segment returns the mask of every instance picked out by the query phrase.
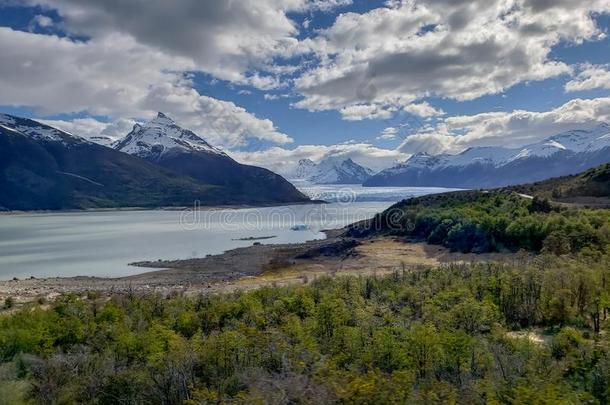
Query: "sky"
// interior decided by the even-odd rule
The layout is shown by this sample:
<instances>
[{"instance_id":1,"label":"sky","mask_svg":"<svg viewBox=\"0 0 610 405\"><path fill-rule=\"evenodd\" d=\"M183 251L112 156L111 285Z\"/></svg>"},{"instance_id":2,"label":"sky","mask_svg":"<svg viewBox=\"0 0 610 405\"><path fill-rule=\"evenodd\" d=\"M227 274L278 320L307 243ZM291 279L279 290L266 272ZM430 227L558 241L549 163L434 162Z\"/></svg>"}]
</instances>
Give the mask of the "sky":
<instances>
[{"instance_id":1,"label":"sky","mask_svg":"<svg viewBox=\"0 0 610 405\"><path fill-rule=\"evenodd\" d=\"M407 159L414 153L456 153L473 146L521 146L569 129L590 127L599 122L610 122L610 0L409 0L405 1L323 0L146 0L85 2L77 0L0 0L0 112L37 119L84 137L105 135L116 139L127 134L135 122L144 122L161 111L240 161L288 173L300 158L318 161L331 155L348 158L377 170Z\"/></svg>"}]
</instances>

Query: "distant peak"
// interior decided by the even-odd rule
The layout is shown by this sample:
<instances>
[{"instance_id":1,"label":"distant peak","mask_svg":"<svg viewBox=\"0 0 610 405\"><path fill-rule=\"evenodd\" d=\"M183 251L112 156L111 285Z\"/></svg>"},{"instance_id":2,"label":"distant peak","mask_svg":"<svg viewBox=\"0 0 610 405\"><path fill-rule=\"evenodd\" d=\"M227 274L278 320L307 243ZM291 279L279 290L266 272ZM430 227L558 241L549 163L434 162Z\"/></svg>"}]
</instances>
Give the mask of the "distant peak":
<instances>
[{"instance_id":1,"label":"distant peak","mask_svg":"<svg viewBox=\"0 0 610 405\"><path fill-rule=\"evenodd\" d=\"M151 119L151 123L170 125L175 125L175 123L170 117L165 114L161 112L158 112L156 117L152 120Z\"/></svg>"}]
</instances>

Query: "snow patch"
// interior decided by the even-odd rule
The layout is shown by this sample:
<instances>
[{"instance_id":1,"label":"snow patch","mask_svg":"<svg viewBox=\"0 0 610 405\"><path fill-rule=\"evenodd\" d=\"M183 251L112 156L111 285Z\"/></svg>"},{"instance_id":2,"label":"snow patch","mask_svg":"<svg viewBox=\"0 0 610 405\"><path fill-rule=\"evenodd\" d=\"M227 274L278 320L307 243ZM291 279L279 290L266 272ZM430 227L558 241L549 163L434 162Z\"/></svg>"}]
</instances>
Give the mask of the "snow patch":
<instances>
[{"instance_id":1,"label":"snow patch","mask_svg":"<svg viewBox=\"0 0 610 405\"><path fill-rule=\"evenodd\" d=\"M143 125L135 124L131 132L124 138L113 143L112 147L123 152L145 158L153 156L158 158L168 153L178 151L182 152L195 151L227 156L223 151L210 145L204 140L191 131L180 127L170 118L161 112L154 119Z\"/></svg>"}]
</instances>

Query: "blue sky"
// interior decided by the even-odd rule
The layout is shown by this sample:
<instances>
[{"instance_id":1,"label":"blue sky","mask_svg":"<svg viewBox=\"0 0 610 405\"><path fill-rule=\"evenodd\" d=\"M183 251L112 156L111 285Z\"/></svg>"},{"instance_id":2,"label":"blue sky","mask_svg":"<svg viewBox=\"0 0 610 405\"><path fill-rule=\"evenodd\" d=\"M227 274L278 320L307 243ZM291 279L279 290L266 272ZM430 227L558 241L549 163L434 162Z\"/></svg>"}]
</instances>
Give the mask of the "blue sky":
<instances>
[{"instance_id":1,"label":"blue sky","mask_svg":"<svg viewBox=\"0 0 610 405\"><path fill-rule=\"evenodd\" d=\"M245 1L233 6L221 2L181 0L170 5L159 0L140 5L83 4L74 0L37 0L25 3L12 0L0 6L0 52L7 56L0 82L0 111L45 120L84 137L102 133L114 138L124 135L134 122L148 119L160 109L241 160L285 171L300 158L320 159L330 155L341 155L375 168L386 167L417 152L455 153L469 146L526 144L559 131L608 120L610 105L609 40L610 8L606 0L577 3L571 1L511 0L448 1L278 0Z\"/></svg>"}]
</instances>

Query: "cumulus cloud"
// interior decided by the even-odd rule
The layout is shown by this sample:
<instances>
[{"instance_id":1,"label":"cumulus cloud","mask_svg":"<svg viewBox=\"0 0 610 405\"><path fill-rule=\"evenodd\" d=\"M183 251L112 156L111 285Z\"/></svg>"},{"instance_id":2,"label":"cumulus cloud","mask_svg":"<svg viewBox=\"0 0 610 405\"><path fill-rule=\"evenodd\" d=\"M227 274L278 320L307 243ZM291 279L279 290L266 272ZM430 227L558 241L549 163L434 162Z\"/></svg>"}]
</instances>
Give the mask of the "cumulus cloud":
<instances>
[{"instance_id":1,"label":"cumulus cloud","mask_svg":"<svg viewBox=\"0 0 610 405\"><path fill-rule=\"evenodd\" d=\"M569 92L598 89L610 89L610 65L596 65L586 64L581 66L580 67L580 71L574 79L566 83L565 90Z\"/></svg>"},{"instance_id":2,"label":"cumulus cloud","mask_svg":"<svg viewBox=\"0 0 610 405\"><path fill-rule=\"evenodd\" d=\"M244 144L248 138L255 138L281 144L289 143L293 141L291 137L279 131L270 119L262 119L229 101L220 100L207 96L201 95L194 89L187 86L176 86L170 83L158 85L152 88L143 104L150 110L157 110L167 112L179 124L193 130L214 144L228 148L238 147Z\"/></svg>"},{"instance_id":3,"label":"cumulus cloud","mask_svg":"<svg viewBox=\"0 0 610 405\"><path fill-rule=\"evenodd\" d=\"M32 19L29 24L29 29L33 31L36 27L45 28L49 28L53 26L54 24L53 20L49 17L44 15L35 15Z\"/></svg>"},{"instance_id":4,"label":"cumulus cloud","mask_svg":"<svg viewBox=\"0 0 610 405\"><path fill-rule=\"evenodd\" d=\"M396 139L396 136L398 132L398 129L394 127L386 127L376 139L379 140L392 140Z\"/></svg>"},{"instance_id":5,"label":"cumulus cloud","mask_svg":"<svg viewBox=\"0 0 610 405\"><path fill-rule=\"evenodd\" d=\"M455 116L446 118L436 125L427 128L416 134L407 137L398 149L405 153L425 152L434 154L441 153L456 153L472 146L499 146L516 147L539 141L547 137L567 130L591 127L600 122L610 122L610 97L592 99L574 99L550 111L540 112L517 110L510 112L491 112L472 115Z\"/></svg>"},{"instance_id":6,"label":"cumulus cloud","mask_svg":"<svg viewBox=\"0 0 610 405\"><path fill-rule=\"evenodd\" d=\"M343 118L348 121L359 121L365 119L386 119L391 118L396 109L390 108L384 108L378 105L367 105L361 104L359 105L353 105L342 108L340 112Z\"/></svg>"},{"instance_id":7,"label":"cumulus cloud","mask_svg":"<svg viewBox=\"0 0 610 405\"><path fill-rule=\"evenodd\" d=\"M31 4L37 4L56 10L62 19L64 29L71 34L95 38L99 38L118 33L132 39L141 45L150 46L169 55L188 59L196 65L197 69L211 74L218 78L266 89L277 86L278 78L258 76L257 70L272 60L275 55L289 55L297 46L298 26L286 15L291 12L325 11L350 4L352 0L243 0L239 1L189 0L167 1L161 0L105 1L55 0L27 0Z\"/></svg>"},{"instance_id":8,"label":"cumulus cloud","mask_svg":"<svg viewBox=\"0 0 610 405\"><path fill-rule=\"evenodd\" d=\"M450 117L424 100L434 96L466 101L488 94L498 93L517 83L540 80L573 72L573 68L552 58L551 48L560 43L573 44L603 38L606 34L596 25L595 14L610 11L609 0L577 2L570 0L393 0L365 13L341 13L329 27L315 31L312 37L302 38L298 25L289 15L331 10L350 4L352 0L251 0L220 2L213 0L151 0L82 2L78 0L24 0L18 3L43 6L39 10L55 10L60 18L36 15L30 25L40 28L62 29L69 36L43 35L0 27L0 89L0 105L28 106L45 115L80 112L106 116L111 123L75 120L56 123L77 132L116 131L108 128L121 119L147 119L160 110L223 148L237 148L254 139L282 144L293 141L269 120L258 117L232 102L215 99L195 91L188 72L206 72L217 78L268 90L280 88L291 96L298 92L303 98L293 105L315 111L336 109L345 120L388 119L397 114L424 118L421 130L404 141L400 151L379 151L364 143L359 148L381 156L405 155L414 151L458 151L469 145L522 144L561 129L606 118L605 99L573 101L546 113L519 111ZM565 91L610 88L609 66L580 65ZM295 56L301 57L299 66L285 62ZM285 96L269 92L266 101ZM378 139L390 139L390 132L380 134Z\"/></svg>"},{"instance_id":9,"label":"cumulus cloud","mask_svg":"<svg viewBox=\"0 0 610 405\"><path fill-rule=\"evenodd\" d=\"M423 102L410 104L404 108L404 111L423 118L427 118L439 116L446 114L440 109L438 109L429 104L429 103L425 101Z\"/></svg>"},{"instance_id":10,"label":"cumulus cloud","mask_svg":"<svg viewBox=\"0 0 610 405\"><path fill-rule=\"evenodd\" d=\"M552 47L562 41L573 43L603 38L604 34L596 25L593 14L610 10L610 3L606 0L593 0L584 2L533 0L484 0L462 1L437 0L390 1L386 6L362 14L346 13L339 16L332 26L319 32L318 37L305 41L310 50L319 60L318 66L301 74L296 81L297 88L305 97L295 105L311 110L337 109L350 112L354 105L361 110L368 106L375 106L375 110L387 110L387 106L404 107L423 97L438 96L459 100L470 100L484 95L497 93L520 82L540 80L571 72L570 67L550 57ZM358 114L365 118L377 118L374 114ZM346 119L351 119L355 114L345 114Z\"/></svg>"},{"instance_id":11,"label":"cumulus cloud","mask_svg":"<svg viewBox=\"0 0 610 405\"><path fill-rule=\"evenodd\" d=\"M115 118L149 118L159 111L164 111L208 137L210 141L220 146L231 147L245 143L249 137L281 143L291 142L291 138L277 130L271 120L259 118L231 102L219 100L202 95L192 88L192 82L181 72L193 69L194 65L189 60L170 56L139 44L132 39L118 34L95 38L85 42L78 42L56 36L27 33L0 26L0 52L3 56L3 61L0 65L0 105L32 106L41 114L46 115L86 111L92 114Z\"/></svg>"},{"instance_id":12,"label":"cumulus cloud","mask_svg":"<svg viewBox=\"0 0 610 405\"><path fill-rule=\"evenodd\" d=\"M301 145L293 149L275 147L262 151L245 153L241 152L228 152L237 160L247 164L262 166L283 174L289 174L294 168L299 159L310 159L317 162L327 157L335 157L343 159L351 158L356 162L377 171L391 166L400 161L405 160L410 156L397 150L379 148L367 143L345 143L334 145Z\"/></svg>"},{"instance_id":13,"label":"cumulus cloud","mask_svg":"<svg viewBox=\"0 0 610 405\"><path fill-rule=\"evenodd\" d=\"M133 127L136 121L128 119L122 119L112 122L103 122L93 118L79 118L71 120L37 120L39 121L74 135L80 136L97 143L108 144L125 136ZM105 142L101 139L104 138Z\"/></svg>"}]
</instances>

